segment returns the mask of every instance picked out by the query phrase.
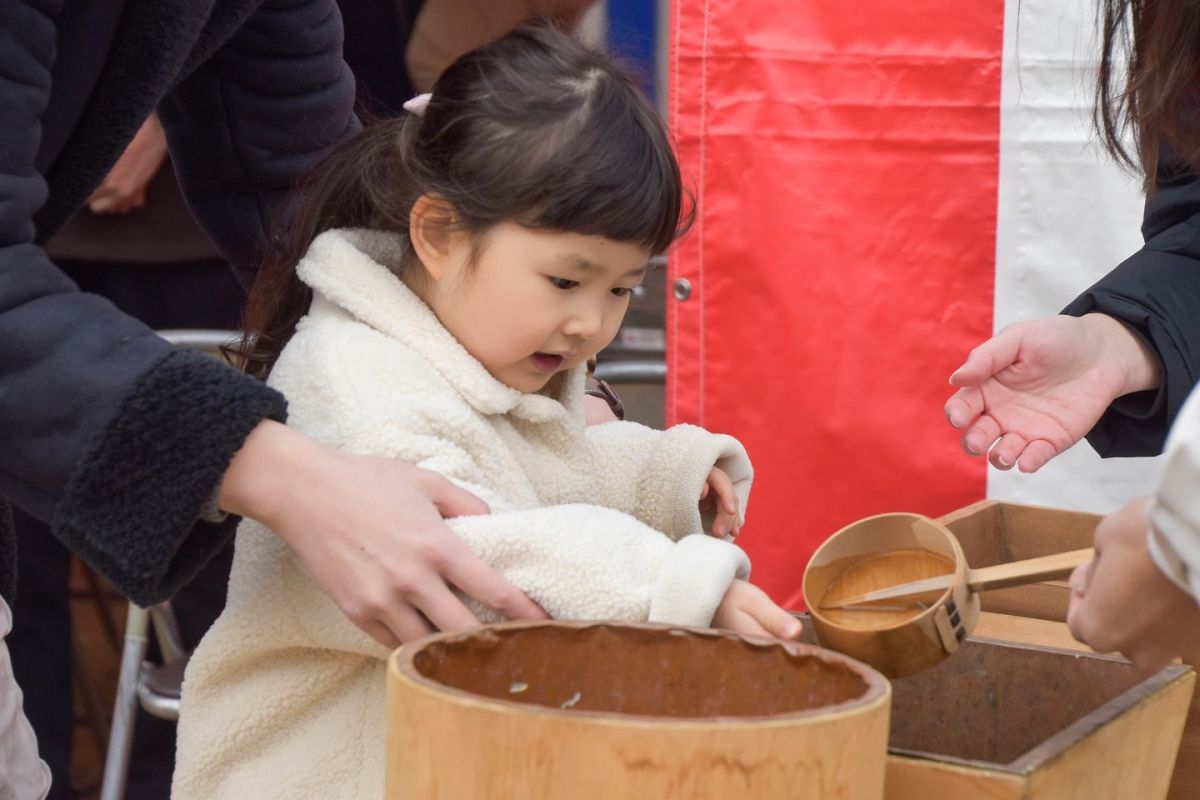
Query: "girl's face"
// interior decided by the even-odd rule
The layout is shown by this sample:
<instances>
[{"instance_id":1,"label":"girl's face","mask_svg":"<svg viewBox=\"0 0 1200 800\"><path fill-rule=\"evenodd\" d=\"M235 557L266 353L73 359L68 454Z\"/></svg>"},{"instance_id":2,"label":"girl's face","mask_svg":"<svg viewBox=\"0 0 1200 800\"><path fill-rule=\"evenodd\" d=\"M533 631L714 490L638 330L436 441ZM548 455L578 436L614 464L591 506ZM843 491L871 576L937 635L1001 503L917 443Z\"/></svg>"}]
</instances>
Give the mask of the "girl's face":
<instances>
[{"instance_id":1,"label":"girl's face","mask_svg":"<svg viewBox=\"0 0 1200 800\"><path fill-rule=\"evenodd\" d=\"M650 253L640 246L593 235L539 231L504 222L488 231L475 263L471 263L472 239L467 233L450 233L436 257L437 265L426 264L427 278L417 290L448 330L498 381L524 392L540 392L554 375L584 363L612 341L628 308L631 292L644 278Z\"/></svg>"}]
</instances>

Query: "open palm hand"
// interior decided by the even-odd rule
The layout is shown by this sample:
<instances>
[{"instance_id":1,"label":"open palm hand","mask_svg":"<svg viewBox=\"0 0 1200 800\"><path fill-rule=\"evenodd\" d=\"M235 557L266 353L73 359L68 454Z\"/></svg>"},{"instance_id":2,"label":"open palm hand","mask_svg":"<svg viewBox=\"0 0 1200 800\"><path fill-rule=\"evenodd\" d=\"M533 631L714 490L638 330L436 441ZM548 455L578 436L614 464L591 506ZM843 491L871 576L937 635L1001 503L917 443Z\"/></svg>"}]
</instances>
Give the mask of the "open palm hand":
<instances>
[{"instance_id":1,"label":"open palm hand","mask_svg":"<svg viewBox=\"0 0 1200 800\"><path fill-rule=\"evenodd\" d=\"M963 366L952 375L951 384L961 387L945 404L944 412L952 425L963 430L962 440L965 451L973 455L988 453L991 463L1002 470L1017 465L1022 472L1033 472L1080 440L1092 428L1115 398L1141 387L1135 377L1150 371L1139 361L1144 347L1120 322L1097 314L1080 318L1056 316L1010 325L972 351Z\"/></svg>"}]
</instances>

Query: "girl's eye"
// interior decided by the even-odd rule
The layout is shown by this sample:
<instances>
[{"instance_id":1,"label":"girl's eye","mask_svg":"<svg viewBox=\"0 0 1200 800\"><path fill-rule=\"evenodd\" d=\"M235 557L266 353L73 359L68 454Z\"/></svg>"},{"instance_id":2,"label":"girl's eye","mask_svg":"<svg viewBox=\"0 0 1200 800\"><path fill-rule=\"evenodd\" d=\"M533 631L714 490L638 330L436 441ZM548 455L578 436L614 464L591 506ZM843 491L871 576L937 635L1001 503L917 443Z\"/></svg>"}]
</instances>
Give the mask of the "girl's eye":
<instances>
[{"instance_id":1,"label":"girl's eye","mask_svg":"<svg viewBox=\"0 0 1200 800\"><path fill-rule=\"evenodd\" d=\"M633 290L629 287L616 287L611 290L613 294L619 297L623 297L627 296L631 294Z\"/></svg>"},{"instance_id":2,"label":"girl's eye","mask_svg":"<svg viewBox=\"0 0 1200 800\"><path fill-rule=\"evenodd\" d=\"M561 290L568 290L574 288L579 285L578 281L554 277L550 277L550 281L555 287Z\"/></svg>"}]
</instances>

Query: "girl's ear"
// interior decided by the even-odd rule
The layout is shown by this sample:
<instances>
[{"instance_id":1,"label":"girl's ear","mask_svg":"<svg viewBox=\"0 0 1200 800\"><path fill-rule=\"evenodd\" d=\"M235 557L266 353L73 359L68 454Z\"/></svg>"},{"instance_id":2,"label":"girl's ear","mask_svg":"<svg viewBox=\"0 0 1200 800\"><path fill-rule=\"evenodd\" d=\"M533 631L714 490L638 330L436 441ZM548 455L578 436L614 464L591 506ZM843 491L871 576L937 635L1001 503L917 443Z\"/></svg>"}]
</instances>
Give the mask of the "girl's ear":
<instances>
[{"instance_id":1,"label":"girl's ear","mask_svg":"<svg viewBox=\"0 0 1200 800\"><path fill-rule=\"evenodd\" d=\"M444 201L427 194L418 198L411 209L409 233L412 246L415 254L421 262L430 278L439 283L445 275L452 255L454 208Z\"/></svg>"}]
</instances>

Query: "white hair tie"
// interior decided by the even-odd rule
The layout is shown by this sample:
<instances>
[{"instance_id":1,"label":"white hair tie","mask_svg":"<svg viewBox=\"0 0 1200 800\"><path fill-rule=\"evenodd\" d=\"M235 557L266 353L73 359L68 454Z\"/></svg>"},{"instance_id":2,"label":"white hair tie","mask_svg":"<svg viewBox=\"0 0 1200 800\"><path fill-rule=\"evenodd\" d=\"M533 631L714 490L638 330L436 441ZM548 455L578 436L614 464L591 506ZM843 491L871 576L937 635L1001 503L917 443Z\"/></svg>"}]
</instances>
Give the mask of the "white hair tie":
<instances>
[{"instance_id":1,"label":"white hair tie","mask_svg":"<svg viewBox=\"0 0 1200 800\"><path fill-rule=\"evenodd\" d=\"M418 117L423 117L426 109L431 99L431 93L425 93L414 96L403 104L403 108L410 113Z\"/></svg>"}]
</instances>

